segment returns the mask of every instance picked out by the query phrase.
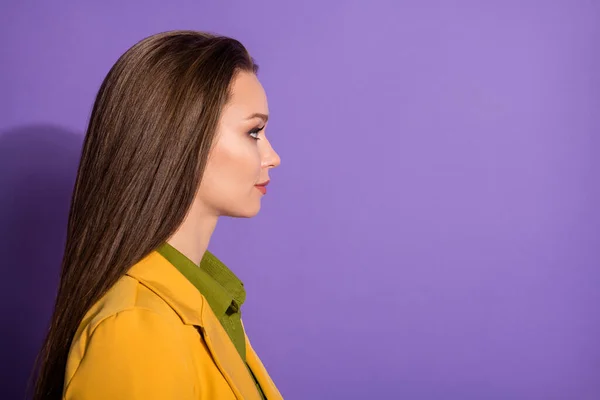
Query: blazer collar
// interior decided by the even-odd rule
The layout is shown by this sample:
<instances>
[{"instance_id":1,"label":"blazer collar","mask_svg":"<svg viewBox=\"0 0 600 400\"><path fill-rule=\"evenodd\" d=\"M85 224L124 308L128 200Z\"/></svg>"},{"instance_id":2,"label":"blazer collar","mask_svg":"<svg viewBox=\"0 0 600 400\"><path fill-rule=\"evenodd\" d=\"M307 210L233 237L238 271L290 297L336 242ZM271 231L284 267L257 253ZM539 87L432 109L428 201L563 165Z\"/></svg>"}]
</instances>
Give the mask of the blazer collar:
<instances>
[{"instance_id":1,"label":"blazer collar","mask_svg":"<svg viewBox=\"0 0 600 400\"><path fill-rule=\"evenodd\" d=\"M221 371L238 399L259 400L259 395L253 380L245 364L225 331L204 297L176 268L157 252L154 251L128 270L127 274L135 279L161 297L179 316L185 324L197 326L201 332L217 366Z\"/></svg>"}]
</instances>

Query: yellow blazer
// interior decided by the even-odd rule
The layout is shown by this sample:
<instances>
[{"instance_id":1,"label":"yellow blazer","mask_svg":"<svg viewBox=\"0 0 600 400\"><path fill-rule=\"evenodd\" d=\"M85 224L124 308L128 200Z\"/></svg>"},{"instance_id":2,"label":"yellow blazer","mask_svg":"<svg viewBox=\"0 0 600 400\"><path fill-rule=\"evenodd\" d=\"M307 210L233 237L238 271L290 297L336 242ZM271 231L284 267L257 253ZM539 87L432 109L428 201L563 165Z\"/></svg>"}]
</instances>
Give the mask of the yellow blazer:
<instances>
[{"instance_id":1,"label":"yellow blazer","mask_svg":"<svg viewBox=\"0 0 600 400\"><path fill-rule=\"evenodd\" d=\"M63 395L64 400L100 400L139 399L184 400L210 399L227 400L232 399L261 400L256 386L245 364L206 300L184 276L157 252L153 252L129 270L86 314L75 335L67 361ZM268 400L283 399L246 337L247 361Z\"/></svg>"}]
</instances>

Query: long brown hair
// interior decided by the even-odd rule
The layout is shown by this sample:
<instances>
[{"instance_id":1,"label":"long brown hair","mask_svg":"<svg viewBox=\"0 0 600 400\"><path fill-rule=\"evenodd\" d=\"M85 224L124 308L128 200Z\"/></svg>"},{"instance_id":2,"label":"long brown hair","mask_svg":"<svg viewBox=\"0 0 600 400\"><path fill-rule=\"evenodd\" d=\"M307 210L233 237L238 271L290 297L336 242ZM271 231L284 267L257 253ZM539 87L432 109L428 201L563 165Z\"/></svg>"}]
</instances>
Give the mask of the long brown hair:
<instances>
[{"instance_id":1,"label":"long brown hair","mask_svg":"<svg viewBox=\"0 0 600 400\"><path fill-rule=\"evenodd\" d=\"M235 39L192 31L172 31L151 36L137 43L121 56L102 83L95 101L85 139L70 208L67 237L57 298L49 329L44 344L36 361L34 399L61 399L67 358L74 335L85 314L130 267L158 247L172 235L183 221L197 191L214 138L221 110L229 99L231 82L238 70L256 72L257 67L242 44Z\"/></svg>"}]
</instances>

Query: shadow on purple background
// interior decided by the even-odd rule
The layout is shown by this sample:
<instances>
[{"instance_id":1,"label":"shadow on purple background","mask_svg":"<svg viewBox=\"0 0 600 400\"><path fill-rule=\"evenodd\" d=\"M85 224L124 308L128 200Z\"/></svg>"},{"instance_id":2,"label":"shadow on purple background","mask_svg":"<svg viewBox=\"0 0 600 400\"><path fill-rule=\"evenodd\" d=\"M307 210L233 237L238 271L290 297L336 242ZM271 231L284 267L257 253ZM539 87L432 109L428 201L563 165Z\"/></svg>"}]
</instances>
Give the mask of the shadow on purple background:
<instances>
[{"instance_id":1,"label":"shadow on purple background","mask_svg":"<svg viewBox=\"0 0 600 400\"><path fill-rule=\"evenodd\" d=\"M35 125L17 128L0 133L0 266L2 275L0 291L5 296L2 302L2 326L0 339L2 360L2 385L0 389L0 399L23 399L28 379L38 350L41 345L52 310L59 275L67 224L71 194L76 175L83 137L62 128L46 125Z\"/></svg>"}]
</instances>

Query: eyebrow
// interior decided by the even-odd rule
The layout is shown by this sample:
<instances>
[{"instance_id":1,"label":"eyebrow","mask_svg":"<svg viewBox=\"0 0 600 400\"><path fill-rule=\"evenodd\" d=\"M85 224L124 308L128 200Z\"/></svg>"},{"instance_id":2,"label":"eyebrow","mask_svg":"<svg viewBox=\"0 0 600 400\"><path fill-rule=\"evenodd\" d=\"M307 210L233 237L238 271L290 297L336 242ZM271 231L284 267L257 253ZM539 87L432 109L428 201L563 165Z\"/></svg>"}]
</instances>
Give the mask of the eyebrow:
<instances>
[{"instance_id":1,"label":"eyebrow","mask_svg":"<svg viewBox=\"0 0 600 400\"><path fill-rule=\"evenodd\" d=\"M255 118L259 118L263 119L264 123L265 123L268 121L269 117L267 114L259 113L255 113L251 115L247 118L249 120Z\"/></svg>"}]
</instances>

